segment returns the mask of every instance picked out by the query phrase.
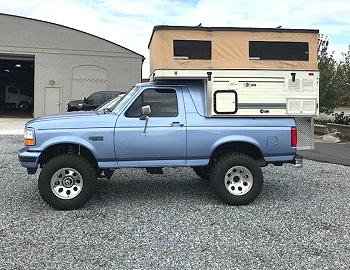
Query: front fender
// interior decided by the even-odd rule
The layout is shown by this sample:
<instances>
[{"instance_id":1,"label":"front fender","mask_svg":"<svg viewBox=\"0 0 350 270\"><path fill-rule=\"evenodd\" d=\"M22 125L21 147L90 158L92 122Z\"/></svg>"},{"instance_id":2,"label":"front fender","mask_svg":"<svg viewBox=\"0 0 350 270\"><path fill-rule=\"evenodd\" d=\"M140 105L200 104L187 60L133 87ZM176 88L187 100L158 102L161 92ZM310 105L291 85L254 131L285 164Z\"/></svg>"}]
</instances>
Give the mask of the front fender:
<instances>
[{"instance_id":1,"label":"front fender","mask_svg":"<svg viewBox=\"0 0 350 270\"><path fill-rule=\"evenodd\" d=\"M54 145L63 144L74 144L83 146L89 150L96 158L97 151L96 147L89 142L79 137L75 136L57 136L44 141L38 148L34 148L33 150L42 152L49 147Z\"/></svg>"}]
</instances>

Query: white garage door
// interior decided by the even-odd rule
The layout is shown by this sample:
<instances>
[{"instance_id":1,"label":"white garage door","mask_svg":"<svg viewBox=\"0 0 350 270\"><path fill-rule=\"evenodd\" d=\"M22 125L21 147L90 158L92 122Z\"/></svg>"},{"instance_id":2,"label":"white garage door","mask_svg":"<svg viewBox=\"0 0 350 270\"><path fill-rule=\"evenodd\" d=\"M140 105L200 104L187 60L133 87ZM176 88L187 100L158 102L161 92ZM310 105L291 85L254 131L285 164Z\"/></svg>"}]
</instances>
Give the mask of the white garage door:
<instances>
[{"instance_id":1,"label":"white garage door","mask_svg":"<svg viewBox=\"0 0 350 270\"><path fill-rule=\"evenodd\" d=\"M80 99L84 98L97 91L108 90L108 72L104 68L92 65L84 65L82 66L74 67L72 71L72 91L71 100Z\"/></svg>"}]
</instances>

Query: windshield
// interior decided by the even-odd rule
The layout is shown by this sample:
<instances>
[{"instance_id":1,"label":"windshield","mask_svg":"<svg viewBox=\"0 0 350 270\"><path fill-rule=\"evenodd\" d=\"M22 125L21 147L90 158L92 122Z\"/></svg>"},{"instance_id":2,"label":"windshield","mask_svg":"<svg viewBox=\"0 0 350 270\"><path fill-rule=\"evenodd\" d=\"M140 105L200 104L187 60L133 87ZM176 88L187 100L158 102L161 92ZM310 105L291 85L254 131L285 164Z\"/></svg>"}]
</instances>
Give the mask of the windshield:
<instances>
[{"instance_id":1,"label":"windshield","mask_svg":"<svg viewBox=\"0 0 350 270\"><path fill-rule=\"evenodd\" d=\"M110 107L108 108L110 111L117 112L126 105L129 101L139 89L141 87L137 86L135 86L130 90L115 103Z\"/></svg>"},{"instance_id":2,"label":"windshield","mask_svg":"<svg viewBox=\"0 0 350 270\"><path fill-rule=\"evenodd\" d=\"M101 111L105 109L107 109L111 111L113 110L110 108L120 101L120 99L126 94L121 94L119 95L115 98L112 99L104 103L95 109L97 111Z\"/></svg>"}]
</instances>

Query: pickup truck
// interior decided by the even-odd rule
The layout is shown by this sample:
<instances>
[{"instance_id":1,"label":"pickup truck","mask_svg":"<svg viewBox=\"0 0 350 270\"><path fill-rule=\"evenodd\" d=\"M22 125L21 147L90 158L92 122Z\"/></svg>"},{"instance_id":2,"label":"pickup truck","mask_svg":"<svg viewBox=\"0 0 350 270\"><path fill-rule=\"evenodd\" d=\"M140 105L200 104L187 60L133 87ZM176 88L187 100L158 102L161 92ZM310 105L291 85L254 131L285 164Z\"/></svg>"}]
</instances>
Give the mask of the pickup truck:
<instances>
[{"instance_id":1,"label":"pickup truck","mask_svg":"<svg viewBox=\"0 0 350 270\"><path fill-rule=\"evenodd\" d=\"M19 151L18 156L22 166L26 167L29 174L35 174L39 166L41 170L38 181L39 192L45 202L55 208L64 210L75 209L83 205L93 193L94 184L97 178L110 178L116 168L145 168L149 174L163 173L163 167L191 167L198 176L209 181L218 197L225 203L231 205L239 205L251 203L262 190L263 180L262 167L268 164L281 165L285 163L292 163L298 166L302 165L302 157L296 155L297 135L295 119L291 117L206 117L205 112L206 100L203 81L180 81L169 80L137 84L111 107L89 112L77 112L41 117L30 121L25 125L24 148Z\"/></svg>"},{"instance_id":2,"label":"pickup truck","mask_svg":"<svg viewBox=\"0 0 350 270\"><path fill-rule=\"evenodd\" d=\"M7 85L5 88L5 105L8 107L13 107L19 110L24 111L28 111L33 105L33 97L31 97L23 93L25 91L23 91L17 86L11 85Z\"/></svg>"}]
</instances>

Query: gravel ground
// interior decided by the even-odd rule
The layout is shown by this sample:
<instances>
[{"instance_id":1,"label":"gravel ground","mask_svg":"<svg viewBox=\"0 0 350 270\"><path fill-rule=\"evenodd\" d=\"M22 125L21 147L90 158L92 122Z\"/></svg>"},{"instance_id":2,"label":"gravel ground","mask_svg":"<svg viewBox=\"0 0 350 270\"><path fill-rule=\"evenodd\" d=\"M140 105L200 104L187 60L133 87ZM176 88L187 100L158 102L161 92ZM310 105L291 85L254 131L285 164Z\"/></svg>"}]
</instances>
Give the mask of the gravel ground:
<instances>
[{"instance_id":1,"label":"gravel ground","mask_svg":"<svg viewBox=\"0 0 350 270\"><path fill-rule=\"evenodd\" d=\"M210 190L209 185L201 180L189 169L166 169L165 175L150 175L141 170L123 170L116 172L111 180L98 181L94 198L83 209L65 212L53 210L42 201L38 193L36 183L37 176L28 176L17 160L16 152L21 146L19 136L1 136L0 141L0 269L113 269L312 269L350 269L350 220L349 216L350 168L337 165L306 161L303 169L296 169L290 165L279 167L264 167L265 185L262 193L256 201L249 206L229 207L219 202Z\"/></svg>"}]
</instances>

